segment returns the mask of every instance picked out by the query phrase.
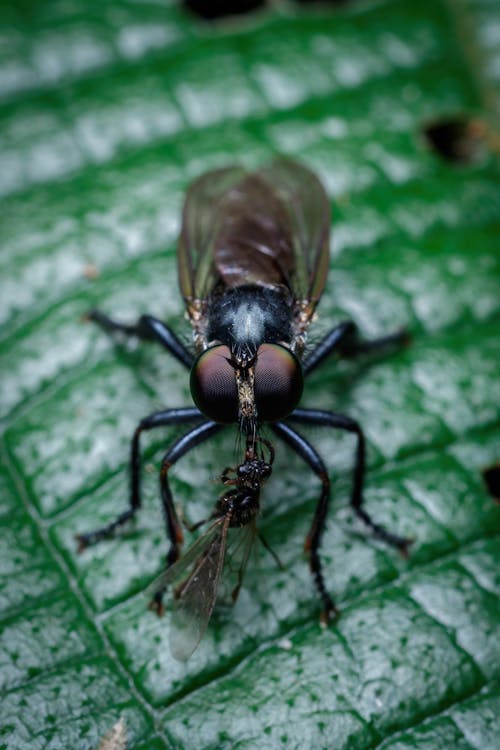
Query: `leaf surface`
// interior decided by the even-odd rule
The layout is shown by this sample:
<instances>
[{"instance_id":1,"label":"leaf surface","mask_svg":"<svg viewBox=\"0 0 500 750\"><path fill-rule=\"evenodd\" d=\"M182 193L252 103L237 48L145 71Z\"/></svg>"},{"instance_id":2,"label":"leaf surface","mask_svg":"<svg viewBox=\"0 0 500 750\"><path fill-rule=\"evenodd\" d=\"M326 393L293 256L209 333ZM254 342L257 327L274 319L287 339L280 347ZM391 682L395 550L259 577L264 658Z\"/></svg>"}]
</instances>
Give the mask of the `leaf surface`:
<instances>
[{"instance_id":1,"label":"leaf surface","mask_svg":"<svg viewBox=\"0 0 500 750\"><path fill-rule=\"evenodd\" d=\"M0 82L1 173L0 336L1 441L0 642L0 749L89 749L124 716L131 749L349 748L495 750L500 732L500 510L488 493L480 472L500 459L500 314L500 190L496 120L500 107L494 45L500 9L485 0L455 3L393 0L311 6L279 3L253 15L206 26L175 3L48 1L40 4L4 2L0 8L3 70ZM311 344L339 320L353 319L367 337L405 326L413 333L412 346L387 359L324 363L307 384L303 405L341 411L361 421L368 439L366 506L377 520L415 540L408 562L365 534L348 507L354 440L318 429L307 433L331 468L333 505L321 549L328 585L343 614L329 629L318 626L319 606L302 550L319 491L317 481L283 445L277 446L276 468L264 492L261 530L285 566L281 571L262 547L249 567L235 608L217 608L201 645L186 665L173 660L168 648L169 622L147 611L144 591L160 570L166 549L157 486L157 466L178 429L145 438L144 509L130 530L78 555L73 535L103 525L127 506L127 446L138 419L160 408L191 404L188 379L181 367L153 345L114 342L81 319L92 306L131 322L144 311L164 318L182 337L189 337L176 280L175 246L183 194L191 179L208 169L237 161L251 168L278 153L301 159L321 176L332 203L331 269ZM182 460L171 474L176 501L191 522L207 516L218 494L217 476L237 458L234 431L228 430ZM430 123L462 117L482 123L483 144L468 162L453 163L431 148L423 133Z\"/></svg>"}]
</instances>

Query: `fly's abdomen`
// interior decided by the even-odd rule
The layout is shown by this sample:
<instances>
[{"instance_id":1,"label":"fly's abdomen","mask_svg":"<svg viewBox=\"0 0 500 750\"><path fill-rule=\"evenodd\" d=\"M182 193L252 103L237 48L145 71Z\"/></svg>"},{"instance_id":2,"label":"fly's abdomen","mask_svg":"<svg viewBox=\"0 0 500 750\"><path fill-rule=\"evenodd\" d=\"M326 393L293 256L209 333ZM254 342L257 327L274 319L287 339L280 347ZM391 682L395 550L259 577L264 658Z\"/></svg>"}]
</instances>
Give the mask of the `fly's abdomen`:
<instances>
[{"instance_id":1,"label":"fly's abdomen","mask_svg":"<svg viewBox=\"0 0 500 750\"><path fill-rule=\"evenodd\" d=\"M290 288L290 281L294 271L294 258L292 232L288 213L282 202L267 181L255 174L250 174L225 194L218 207L216 222L217 230L214 240L214 263L218 275L225 286L235 287L249 284L267 287L281 287Z\"/></svg>"}]
</instances>

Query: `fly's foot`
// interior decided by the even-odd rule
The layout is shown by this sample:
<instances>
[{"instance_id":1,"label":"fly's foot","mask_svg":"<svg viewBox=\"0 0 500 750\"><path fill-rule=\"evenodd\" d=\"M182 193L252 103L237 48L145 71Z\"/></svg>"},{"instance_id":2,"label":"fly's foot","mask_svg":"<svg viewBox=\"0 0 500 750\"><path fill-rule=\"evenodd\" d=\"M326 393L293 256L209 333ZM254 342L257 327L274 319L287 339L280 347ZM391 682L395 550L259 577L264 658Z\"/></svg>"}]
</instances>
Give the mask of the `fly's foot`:
<instances>
[{"instance_id":1,"label":"fly's foot","mask_svg":"<svg viewBox=\"0 0 500 750\"><path fill-rule=\"evenodd\" d=\"M99 542L112 536L115 531L135 516L135 509L129 509L117 517L116 520L101 528L96 530L75 535L75 539L77 543L77 549L78 553L83 552L87 547L92 546Z\"/></svg>"},{"instance_id":2,"label":"fly's foot","mask_svg":"<svg viewBox=\"0 0 500 750\"><path fill-rule=\"evenodd\" d=\"M416 539L409 537L401 537L397 546L400 553L402 557L406 560L409 558L410 550L411 545L413 545Z\"/></svg>"},{"instance_id":3,"label":"fly's foot","mask_svg":"<svg viewBox=\"0 0 500 750\"><path fill-rule=\"evenodd\" d=\"M380 539L387 544L397 549L406 560L409 555L409 548L414 542L414 538L404 537L391 532L383 526L373 521L371 517L363 507L355 506L354 509L357 515L370 530L376 538Z\"/></svg>"},{"instance_id":4,"label":"fly's foot","mask_svg":"<svg viewBox=\"0 0 500 750\"><path fill-rule=\"evenodd\" d=\"M320 615L320 627L325 628L332 622L336 620L339 616L340 612L329 596L325 602L325 606Z\"/></svg>"},{"instance_id":5,"label":"fly's foot","mask_svg":"<svg viewBox=\"0 0 500 750\"><path fill-rule=\"evenodd\" d=\"M390 532L382 526L374 525L373 529L374 535L386 543L395 548L396 548L404 559L408 559L410 546L414 543L414 539L412 538L400 536Z\"/></svg>"},{"instance_id":6,"label":"fly's foot","mask_svg":"<svg viewBox=\"0 0 500 750\"><path fill-rule=\"evenodd\" d=\"M84 552L91 543L88 539L89 534L75 534L74 538L77 544L77 553L80 554Z\"/></svg>"},{"instance_id":7,"label":"fly's foot","mask_svg":"<svg viewBox=\"0 0 500 750\"><path fill-rule=\"evenodd\" d=\"M148 606L149 610L154 612L158 617L162 617L165 613L165 608L163 602L163 593L164 592L160 591L155 593Z\"/></svg>"}]
</instances>

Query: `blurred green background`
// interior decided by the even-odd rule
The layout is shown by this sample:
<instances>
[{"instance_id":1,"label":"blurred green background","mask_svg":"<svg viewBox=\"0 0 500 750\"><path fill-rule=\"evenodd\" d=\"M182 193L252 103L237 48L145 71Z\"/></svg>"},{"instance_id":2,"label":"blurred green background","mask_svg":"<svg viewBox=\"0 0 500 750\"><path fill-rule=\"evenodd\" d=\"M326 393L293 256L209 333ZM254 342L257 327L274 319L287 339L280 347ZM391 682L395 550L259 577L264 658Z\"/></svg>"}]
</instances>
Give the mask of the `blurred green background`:
<instances>
[{"instance_id":1,"label":"blurred green background","mask_svg":"<svg viewBox=\"0 0 500 750\"><path fill-rule=\"evenodd\" d=\"M272 3L253 14L209 24L169 0L47 0L41 4L4 0L0 9L1 254L0 283L1 494L2 532L0 539L1 674L0 749L96 749L100 739L123 715L130 749L346 748L497 750L500 727L499 510L486 490L480 470L500 459L499 276L500 185L498 168L500 88L500 5L493 0L389 0L315 4ZM130 531L77 556L73 535L111 519L127 504L127 445L137 420L158 408L190 404L188 381L182 367L152 345L116 344L80 318L94 304L129 321L145 311L163 317L184 338L189 335L176 282L175 247L183 193L191 180L206 169L236 161L254 167L277 153L301 159L321 176L332 202L331 272L311 342L343 318L352 318L369 337L406 325L413 334L413 346L388 360L340 363L331 359L311 377L302 404L345 412L361 421L369 440L366 506L379 521L416 539L409 562L364 534L348 508L353 438L315 429L307 433L330 466L335 499L322 550L328 585L343 614L327 631L318 626L319 605L301 549L320 488L296 457L280 444L273 476L264 493L261 529L286 566L282 572L260 548L234 610L218 609L201 647L186 665L173 661L168 649L169 615L160 620L147 611L144 589L161 568L164 550L156 471L166 445L181 432L172 430L146 438L145 508ZM218 494L217 475L236 457L234 429L181 460L171 477L175 497L190 521L205 517Z\"/></svg>"}]
</instances>

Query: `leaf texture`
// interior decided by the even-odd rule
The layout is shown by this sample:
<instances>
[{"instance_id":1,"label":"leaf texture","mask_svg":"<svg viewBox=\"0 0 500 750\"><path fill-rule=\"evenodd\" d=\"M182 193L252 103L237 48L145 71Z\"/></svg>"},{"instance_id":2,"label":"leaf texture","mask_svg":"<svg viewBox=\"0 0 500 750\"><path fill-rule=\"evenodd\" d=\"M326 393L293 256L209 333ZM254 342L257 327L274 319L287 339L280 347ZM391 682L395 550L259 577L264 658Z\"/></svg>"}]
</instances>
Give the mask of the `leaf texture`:
<instances>
[{"instance_id":1,"label":"leaf texture","mask_svg":"<svg viewBox=\"0 0 500 750\"><path fill-rule=\"evenodd\" d=\"M480 472L500 459L500 292L498 131L500 86L494 63L500 18L498 5L484 0L449 2L389 0L317 5L272 4L255 14L208 25L172 2L4 2L0 9L1 246L0 279L1 492L0 589L0 750L91 748L124 716L130 748L145 750L316 748L402 750L495 750L500 732L500 510L487 491ZM311 343L340 319L352 318L368 337L406 326L414 336L412 346L390 358L358 362L329 360L310 377L303 404L343 412L361 421L369 443L366 506L379 521L415 540L408 562L370 537L353 520L349 502L352 438L316 430L309 435L331 469L334 503L321 549L327 583L343 614L329 629L319 628L317 600L302 549L320 488L295 457L278 444L275 471L263 494L262 532L285 566L282 571L262 548L252 562L235 608L218 608L200 647L185 665L173 660L168 648L169 616L159 620L147 611L144 590L160 571L166 550L156 478L162 454L178 430L145 439L144 507L135 526L78 556L73 535L105 523L127 506L127 445L138 419L160 408L191 404L188 381L180 366L152 345L116 344L81 318L94 305L130 322L146 311L166 319L181 336L189 336L176 279L175 247L183 195L190 182L205 170L236 162L252 168L279 153L303 160L322 178L332 203L331 271ZM218 493L215 478L236 456L234 431L229 430L182 460L171 475L176 501L191 522L207 516ZM453 164L428 145L425 127L452 118L480 121L484 144L471 160Z\"/></svg>"}]
</instances>

